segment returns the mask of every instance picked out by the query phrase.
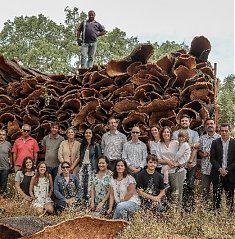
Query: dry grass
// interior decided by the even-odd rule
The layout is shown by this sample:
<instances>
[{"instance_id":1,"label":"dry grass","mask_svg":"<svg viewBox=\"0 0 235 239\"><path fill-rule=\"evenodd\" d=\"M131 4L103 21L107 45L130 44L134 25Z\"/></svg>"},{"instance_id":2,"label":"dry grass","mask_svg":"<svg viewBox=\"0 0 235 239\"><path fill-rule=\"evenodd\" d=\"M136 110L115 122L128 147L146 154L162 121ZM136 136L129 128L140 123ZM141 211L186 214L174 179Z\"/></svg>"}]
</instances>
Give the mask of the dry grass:
<instances>
[{"instance_id":1,"label":"dry grass","mask_svg":"<svg viewBox=\"0 0 235 239\"><path fill-rule=\"evenodd\" d=\"M120 239L128 239L132 238L139 239L149 239L182 238L198 238L202 239L205 238L222 239L235 238L235 228L234 217L228 217L225 208L220 215L215 215L213 211L204 210L199 201L196 202L197 208L191 213L180 212L174 208L170 208L167 213L158 217L152 215L148 213L141 211L135 214L129 225L117 238ZM0 218L10 216L32 215L33 214L28 205L19 201L15 200L14 190L13 185L14 178L11 174L9 182L9 198L14 198L12 201L12 208L0 213ZM44 216L49 220L56 222L60 222L70 218L91 214L87 211L84 211L68 209L63 212L60 216Z\"/></svg>"}]
</instances>

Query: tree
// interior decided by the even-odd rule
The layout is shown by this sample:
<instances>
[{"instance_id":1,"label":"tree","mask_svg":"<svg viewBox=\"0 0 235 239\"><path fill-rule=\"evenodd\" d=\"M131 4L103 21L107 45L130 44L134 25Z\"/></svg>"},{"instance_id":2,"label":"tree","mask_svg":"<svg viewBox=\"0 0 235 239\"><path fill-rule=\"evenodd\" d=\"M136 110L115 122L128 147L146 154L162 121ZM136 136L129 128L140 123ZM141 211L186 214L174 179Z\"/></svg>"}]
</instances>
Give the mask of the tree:
<instances>
[{"instance_id":1,"label":"tree","mask_svg":"<svg viewBox=\"0 0 235 239\"><path fill-rule=\"evenodd\" d=\"M41 14L37 16L25 17L21 16L15 18L13 22L9 20L4 24L4 28L0 33L0 52L10 59L14 58L25 67L33 68L46 73L62 73L67 74L76 72L76 68L80 65L80 50L76 42L76 31L81 22L87 18L87 14L82 11L80 13L77 7L72 9L65 7L65 19L64 24L58 24ZM116 27L116 28L109 32L104 36L98 38L98 46L96 56L96 64L104 65L105 64L112 59L121 59L127 56L139 43L137 37L127 37L125 32ZM173 42L166 41L160 45L156 42L154 43L155 51L150 61L155 61L167 53L175 51L187 47L184 43L180 44Z\"/></svg>"},{"instance_id":2,"label":"tree","mask_svg":"<svg viewBox=\"0 0 235 239\"><path fill-rule=\"evenodd\" d=\"M220 85L219 90L218 98L219 102L219 106L220 110L219 113L220 117L219 118L219 122L222 123L226 122L230 124L233 129L235 128L235 75L232 74L232 75L227 76L224 80L224 82Z\"/></svg>"},{"instance_id":3,"label":"tree","mask_svg":"<svg viewBox=\"0 0 235 239\"><path fill-rule=\"evenodd\" d=\"M174 41L170 42L171 41L167 41L159 45L157 42L153 43L153 45L155 49L154 53L150 60L153 61L155 61L159 59L169 53L174 52L178 50L184 49L188 51L189 49L189 48L184 42L180 44L179 44Z\"/></svg>"},{"instance_id":4,"label":"tree","mask_svg":"<svg viewBox=\"0 0 235 239\"><path fill-rule=\"evenodd\" d=\"M67 49L68 45L71 44L69 39L66 36L66 31L65 26L61 24L59 25L49 19L41 14L37 16L25 17L15 17L14 22L8 21L5 24L3 29L0 34L0 52L9 58L14 58L25 66L35 68L41 71L46 72L64 72L68 71L68 64L70 60L71 54Z\"/></svg>"}]
</instances>

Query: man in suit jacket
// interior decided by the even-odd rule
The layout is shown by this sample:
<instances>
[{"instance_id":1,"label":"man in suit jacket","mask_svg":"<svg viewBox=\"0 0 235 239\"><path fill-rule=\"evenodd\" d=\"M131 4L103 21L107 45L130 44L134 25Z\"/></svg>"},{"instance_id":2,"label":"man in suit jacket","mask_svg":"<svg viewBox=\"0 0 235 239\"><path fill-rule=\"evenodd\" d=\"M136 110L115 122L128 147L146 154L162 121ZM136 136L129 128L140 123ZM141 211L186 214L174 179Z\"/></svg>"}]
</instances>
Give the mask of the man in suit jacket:
<instances>
[{"instance_id":1,"label":"man in suit jacket","mask_svg":"<svg viewBox=\"0 0 235 239\"><path fill-rule=\"evenodd\" d=\"M212 166L211 175L213 186L213 205L214 209L219 209L221 205L221 196L224 188L226 195L228 209L230 213L233 211L234 194L235 178L235 139L231 138L230 133L231 135L231 130L230 126L226 123L223 124L221 124L220 129L221 138L216 139L212 143L210 153L210 159Z\"/></svg>"}]
</instances>

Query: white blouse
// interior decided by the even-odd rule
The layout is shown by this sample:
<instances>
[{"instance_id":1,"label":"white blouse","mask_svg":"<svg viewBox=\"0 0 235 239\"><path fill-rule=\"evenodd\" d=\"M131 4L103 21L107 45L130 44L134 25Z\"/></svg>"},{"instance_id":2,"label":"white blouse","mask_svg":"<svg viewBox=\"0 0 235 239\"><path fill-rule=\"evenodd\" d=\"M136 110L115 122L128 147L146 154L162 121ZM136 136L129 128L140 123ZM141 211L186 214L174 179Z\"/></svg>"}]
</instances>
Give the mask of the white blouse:
<instances>
[{"instance_id":1,"label":"white blouse","mask_svg":"<svg viewBox=\"0 0 235 239\"><path fill-rule=\"evenodd\" d=\"M111 177L110 181L110 185L112 188L113 189L115 202L118 203L122 201L127 192L127 187L128 189L129 184L133 183L136 184L136 182L133 176L129 175L128 175L120 181ZM134 195L127 201L132 201L139 205L140 205L140 200L138 195L136 191L135 191Z\"/></svg>"}]
</instances>

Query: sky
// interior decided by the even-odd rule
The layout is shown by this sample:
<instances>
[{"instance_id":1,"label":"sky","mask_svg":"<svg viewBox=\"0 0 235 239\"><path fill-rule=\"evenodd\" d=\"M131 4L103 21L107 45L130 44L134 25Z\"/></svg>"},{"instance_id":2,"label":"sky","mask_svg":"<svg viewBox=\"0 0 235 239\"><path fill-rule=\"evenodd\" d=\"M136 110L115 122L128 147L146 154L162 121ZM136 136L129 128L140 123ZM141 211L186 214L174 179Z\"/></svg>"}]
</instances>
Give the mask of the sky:
<instances>
[{"instance_id":1,"label":"sky","mask_svg":"<svg viewBox=\"0 0 235 239\"><path fill-rule=\"evenodd\" d=\"M212 64L217 63L217 77L222 80L227 76L231 74L235 74L234 57L235 54L234 47L235 40L234 35L234 0L173 0L105 0L8 0L1 4L0 15L0 31L3 29L4 23L8 20L14 21L14 17L22 16L36 16L41 13L57 23L64 23L65 17L64 9L68 6L72 10L75 6L81 11L87 12L93 9L96 13L96 20L105 26L106 30L111 31L116 27L127 33L127 37L138 37L139 42L143 43L148 41L162 43L166 41L174 41L177 43L184 43L190 46L191 42L194 37L203 35L209 39L212 49L208 59Z\"/></svg>"}]
</instances>

